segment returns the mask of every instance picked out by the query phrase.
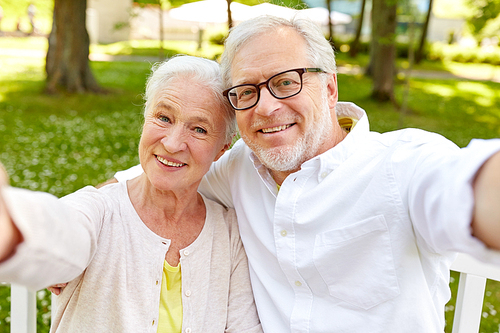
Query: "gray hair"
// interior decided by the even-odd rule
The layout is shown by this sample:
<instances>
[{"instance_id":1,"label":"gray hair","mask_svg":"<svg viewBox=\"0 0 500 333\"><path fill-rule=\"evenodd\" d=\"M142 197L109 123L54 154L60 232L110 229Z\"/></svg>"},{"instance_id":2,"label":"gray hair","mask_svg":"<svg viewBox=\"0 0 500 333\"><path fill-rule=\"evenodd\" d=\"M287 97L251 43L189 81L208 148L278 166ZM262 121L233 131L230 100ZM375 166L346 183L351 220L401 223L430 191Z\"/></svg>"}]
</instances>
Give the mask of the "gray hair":
<instances>
[{"instance_id":1,"label":"gray hair","mask_svg":"<svg viewBox=\"0 0 500 333\"><path fill-rule=\"evenodd\" d=\"M329 73L336 73L336 65L334 52L333 48L326 39L320 27L313 22L307 19L302 19L295 16L291 19L285 19L268 15L264 15L242 22L231 30L225 42L225 50L221 58L221 71L224 83L227 88L232 86L231 75L231 64L238 51L252 38L261 34L275 31L281 28L289 28L293 29L304 38L307 46L306 53L310 66L318 67Z\"/></svg>"},{"instance_id":2,"label":"gray hair","mask_svg":"<svg viewBox=\"0 0 500 333\"><path fill-rule=\"evenodd\" d=\"M148 78L144 97L145 103L144 116L148 113L154 105L153 104L155 98L162 89L170 84L172 80L179 78L189 78L201 85L207 87L212 90L213 96L216 102L220 107L213 112L222 111L225 124L225 142L230 142L236 131L235 113L226 98L222 95L223 87L219 64L211 60L192 56L182 55L173 57L163 62L153 65L151 74Z\"/></svg>"}]
</instances>

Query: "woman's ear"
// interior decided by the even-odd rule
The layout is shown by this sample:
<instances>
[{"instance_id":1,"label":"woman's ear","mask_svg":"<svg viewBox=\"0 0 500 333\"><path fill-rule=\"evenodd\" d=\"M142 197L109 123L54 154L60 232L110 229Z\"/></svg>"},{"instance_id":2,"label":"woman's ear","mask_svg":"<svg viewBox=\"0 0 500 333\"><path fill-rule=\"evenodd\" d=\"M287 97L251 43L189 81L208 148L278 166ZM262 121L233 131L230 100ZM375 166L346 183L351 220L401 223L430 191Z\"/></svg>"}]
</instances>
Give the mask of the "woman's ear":
<instances>
[{"instance_id":1,"label":"woman's ear","mask_svg":"<svg viewBox=\"0 0 500 333\"><path fill-rule=\"evenodd\" d=\"M235 135L233 135L231 139L228 143L225 144L216 156L214 160L214 162L216 161L231 147L233 139L234 139Z\"/></svg>"}]
</instances>

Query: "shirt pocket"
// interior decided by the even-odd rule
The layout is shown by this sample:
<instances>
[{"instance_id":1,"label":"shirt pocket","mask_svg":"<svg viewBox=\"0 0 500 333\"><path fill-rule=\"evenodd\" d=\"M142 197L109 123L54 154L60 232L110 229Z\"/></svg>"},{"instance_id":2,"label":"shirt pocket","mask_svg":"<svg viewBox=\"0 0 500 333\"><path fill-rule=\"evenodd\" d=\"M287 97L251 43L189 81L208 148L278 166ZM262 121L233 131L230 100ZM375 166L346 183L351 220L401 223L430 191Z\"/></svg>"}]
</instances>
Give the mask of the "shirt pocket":
<instances>
[{"instance_id":1,"label":"shirt pocket","mask_svg":"<svg viewBox=\"0 0 500 333\"><path fill-rule=\"evenodd\" d=\"M380 215L362 221L345 228L327 231L316 236L313 257L314 263L322 278L328 286L329 295L366 310L395 297L400 293L392 252L389 232L384 217Z\"/></svg>"}]
</instances>

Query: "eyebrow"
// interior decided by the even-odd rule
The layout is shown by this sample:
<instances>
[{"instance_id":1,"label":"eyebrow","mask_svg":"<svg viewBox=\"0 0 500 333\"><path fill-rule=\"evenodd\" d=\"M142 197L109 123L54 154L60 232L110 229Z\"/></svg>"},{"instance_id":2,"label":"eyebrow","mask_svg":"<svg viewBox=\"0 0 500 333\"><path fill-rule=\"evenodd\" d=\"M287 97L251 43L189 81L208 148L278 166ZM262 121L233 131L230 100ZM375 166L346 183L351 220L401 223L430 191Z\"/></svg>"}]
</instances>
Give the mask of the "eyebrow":
<instances>
[{"instance_id":1,"label":"eyebrow","mask_svg":"<svg viewBox=\"0 0 500 333\"><path fill-rule=\"evenodd\" d=\"M191 123L201 123L209 125L210 127L214 127L207 117L201 116L193 116L187 120ZM154 110L176 110L168 104L166 104L162 102L159 103L154 106Z\"/></svg>"},{"instance_id":2,"label":"eyebrow","mask_svg":"<svg viewBox=\"0 0 500 333\"><path fill-rule=\"evenodd\" d=\"M154 109L159 109L157 108L162 109L170 110L174 109L169 105L164 103L164 102L160 102L154 105Z\"/></svg>"},{"instance_id":3,"label":"eyebrow","mask_svg":"<svg viewBox=\"0 0 500 333\"><path fill-rule=\"evenodd\" d=\"M200 116L195 116L190 118L187 120L191 123L200 123L205 124L211 127L211 128L214 127L212 123L210 122L208 118Z\"/></svg>"}]
</instances>

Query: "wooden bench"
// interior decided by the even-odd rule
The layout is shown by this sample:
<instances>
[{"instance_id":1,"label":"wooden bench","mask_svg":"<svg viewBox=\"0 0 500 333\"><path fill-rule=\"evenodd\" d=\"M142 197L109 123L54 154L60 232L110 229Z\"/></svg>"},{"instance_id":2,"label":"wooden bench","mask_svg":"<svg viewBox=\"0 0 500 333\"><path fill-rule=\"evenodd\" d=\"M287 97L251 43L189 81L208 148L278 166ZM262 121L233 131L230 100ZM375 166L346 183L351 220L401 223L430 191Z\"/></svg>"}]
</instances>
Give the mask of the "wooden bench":
<instances>
[{"instance_id":1,"label":"wooden bench","mask_svg":"<svg viewBox=\"0 0 500 333\"><path fill-rule=\"evenodd\" d=\"M455 308L452 333L478 333L482 314L485 289L487 279L500 281L500 267L495 265L487 264L478 261L470 256L463 254L459 254L457 258L450 268L460 273L459 283Z\"/></svg>"},{"instance_id":2,"label":"wooden bench","mask_svg":"<svg viewBox=\"0 0 500 333\"><path fill-rule=\"evenodd\" d=\"M500 267L488 264L482 263L465 254L459 254L451 269L460 273L459 284L457 294L453 324L452 333L478 333L481 319L486 282L489 279L500 281ZM25 288L20 286L11 285L11 332L20 333L36 333L36 293L29 291Z\"/></svg>"}]
</instances>

